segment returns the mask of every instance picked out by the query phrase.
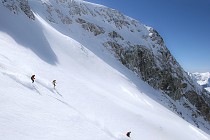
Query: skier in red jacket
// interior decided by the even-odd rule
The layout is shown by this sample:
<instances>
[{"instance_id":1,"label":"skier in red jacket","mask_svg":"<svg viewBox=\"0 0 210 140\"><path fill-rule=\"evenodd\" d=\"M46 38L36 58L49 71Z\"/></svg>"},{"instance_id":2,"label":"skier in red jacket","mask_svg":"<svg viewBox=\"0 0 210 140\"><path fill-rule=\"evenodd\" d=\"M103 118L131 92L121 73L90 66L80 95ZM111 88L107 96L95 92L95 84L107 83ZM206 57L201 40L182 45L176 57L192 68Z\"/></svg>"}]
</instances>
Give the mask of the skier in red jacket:
<instances>
[{"instance_id":1,"label":"skier in red jacket","mask_svg":"<svg viewBox=\"0 0 210 140\"><path fill-rule=\"evenodd\" d=\"M35 75L32 75L31 77L32 83L34 83L35 77Z\"/></svg>"}]
</instances>

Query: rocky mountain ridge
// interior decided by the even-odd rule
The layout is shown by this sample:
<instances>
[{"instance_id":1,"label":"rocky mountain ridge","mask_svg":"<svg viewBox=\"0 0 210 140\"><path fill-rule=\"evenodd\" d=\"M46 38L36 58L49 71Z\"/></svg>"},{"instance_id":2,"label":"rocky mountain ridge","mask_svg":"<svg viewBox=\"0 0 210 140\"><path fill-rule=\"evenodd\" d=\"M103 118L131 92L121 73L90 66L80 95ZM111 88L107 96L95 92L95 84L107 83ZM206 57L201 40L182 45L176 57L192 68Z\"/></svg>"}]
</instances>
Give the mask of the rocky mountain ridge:
<instances>
[{"instance_id":1,"label":"rocky mountain ridge","mask_svg":"<svg viewBox=\"0 0 210 140\"><path fill-rule=\"evenodd\" d=\"M208 72L204 73L200 73L196 72L198 73L189 73L189 75L193 78L191 79L196 79L194 80L198 82L197 83L207 90L208 90L208 89L210 86L210 73Z\"/></svg>"},{"instance_id":2,"label":"rocky mountain ridge","mask_svg":"<svg viewBox=\"0 0 210 140\"><path fill-rule=\"evenodd\" d=\"M1 0L2 4L6 7L13 13L18 15L22 13L32 20L36 20L34 13L38 14L43 17L53 26L57 29L66 34L74 33L78 36L82 36L84 40L94 36L95 44L99 44L102 46L93 46L96 47L104 47L125 66L154 88L163 92L165 97L169 99L170 103L168 106L184 119L190 118L194 124L201 128L204 127L210 130L210 98L205 90L204 90L186 73L175 59L167 48L162 37L158 33L156 30L120 13L119 11L102 6L89 3L84 1L74 0L39 0L35 1L21 0ZM177 107L177 103L192 113L187 114ZM84 28L84 33L77 33L76 28ZM63 30L58 27L61 23L66 30ZM42 11L36 11L37 7L41 7ZM74 37L77 41L78 38Z\"/></svg>"}]
</instances>

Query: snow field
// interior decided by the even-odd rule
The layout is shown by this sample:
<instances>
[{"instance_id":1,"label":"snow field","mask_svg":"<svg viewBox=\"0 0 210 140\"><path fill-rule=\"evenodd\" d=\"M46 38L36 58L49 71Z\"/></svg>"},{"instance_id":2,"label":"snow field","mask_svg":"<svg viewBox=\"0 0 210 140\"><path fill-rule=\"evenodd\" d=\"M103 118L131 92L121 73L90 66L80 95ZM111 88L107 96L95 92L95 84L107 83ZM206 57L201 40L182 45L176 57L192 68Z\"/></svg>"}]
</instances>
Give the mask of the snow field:
<instances>
[{"instance_id":1,"label":"snow field","mask_svg":"<svg viewBox=\"0 0 210 140\"><path fill-rule=\"evenodd\" d=\"M108 59L112 62L108 63L104 60L107 56L103 56L99 57L90 50L91 42L84 44L80 43L68 36L63 34L50 25L37 13L35 21L30 21L25 17L21 15L11 15L4 7L0 6L0 99L0 139L7 140L82 140L126 140L130 139L124 136L127 131L131 131L131 140L145 139L150 140L184 140L188 139L193 140L206 140L210 139L209 135L191 125L147 96L147 94L159 93L140 80L131 79L126 76L131 74L133 78L135 75L119 64L113 57ZM57 79L57 85L55 90L53 89L52 80ZM34 84L31 82L30 78L32 74L36 75ZM100 49L94 48L94 50L100 51ZM103 54L101 51L97 54Z\"/></svg>"}]
</instances>

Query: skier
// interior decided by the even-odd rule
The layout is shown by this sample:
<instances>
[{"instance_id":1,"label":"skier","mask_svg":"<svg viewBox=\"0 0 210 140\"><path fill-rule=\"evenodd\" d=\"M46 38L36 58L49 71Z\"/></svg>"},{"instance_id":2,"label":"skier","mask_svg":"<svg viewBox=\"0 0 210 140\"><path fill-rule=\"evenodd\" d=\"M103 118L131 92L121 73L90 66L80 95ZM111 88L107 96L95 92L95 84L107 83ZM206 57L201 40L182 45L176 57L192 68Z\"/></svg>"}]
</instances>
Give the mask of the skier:
<instances>
[{"instance_id":1,"label":"skier","mask_svg":"<svg viewBox=\"0 0 210 140\"><path fill-rule=\"evenodd\" d=\"M131 132L130 131L125 134L127 135L125 136L130 137Z\"/></svg>"},{"instance_id":2,"label":"skier","mask_svg":"<svg viewBox=\"0 0 210 140\"><path fill-rule=\"evenodd\" d=\"M32 83L34 83L35 77L35 75L32 75L31 77Z\"/></svg>"},{"instance_id":3,"label":"skier","mask_svg":"<svg viewBox=\"0 0 210 140\"><path fill-rule=\"evenodd\" d=\"M52 80L54 81L52 82L54 87L54 90L56 85L56 80Z\"/></svg>"}]
</instances>

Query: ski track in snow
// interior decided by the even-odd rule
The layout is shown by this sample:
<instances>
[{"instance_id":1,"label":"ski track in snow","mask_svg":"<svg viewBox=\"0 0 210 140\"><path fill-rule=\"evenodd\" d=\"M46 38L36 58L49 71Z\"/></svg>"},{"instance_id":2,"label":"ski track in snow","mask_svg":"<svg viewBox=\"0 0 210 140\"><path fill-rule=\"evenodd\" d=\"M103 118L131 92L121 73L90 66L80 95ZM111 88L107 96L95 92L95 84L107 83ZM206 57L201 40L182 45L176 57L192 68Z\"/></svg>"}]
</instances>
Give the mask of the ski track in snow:
<instances>
[{"instance_id":1,"label":"ski track in snow","mask_svg":"<svg viewBox=\"0 0 210 140\"><path fill-rule=\"evenodd\" d=\"M29 90L34 90L36 92L40 95L46 96L50 98L54 99L60 103L61 103L77 112L79 115L81 117L88 122L90 122L101 130L105 133L111 137L115 139L119 139L113 135L108 129L103 126L99 125L101 124L93 120L91 120L84 114L77 109L72 106L65 101L64 98L53 97L55 96L52 96L56 94L59 95L61 97L63 96L55 89L54 89L51 87L49 82L45 82L48 80L35 80L35 82L33 83L30 82L30 77L28 76L12 73L4 72L1 73L6 76L7 76L19 84L20 84L26 88L31 89ZM48 94L41 92L40 88L45 88L45 89L54 94ZM28 79L28 81L25 81L21 79ZM121 139L124 140L124 139L125 138Z\"/></svg>"}]
</instances>

